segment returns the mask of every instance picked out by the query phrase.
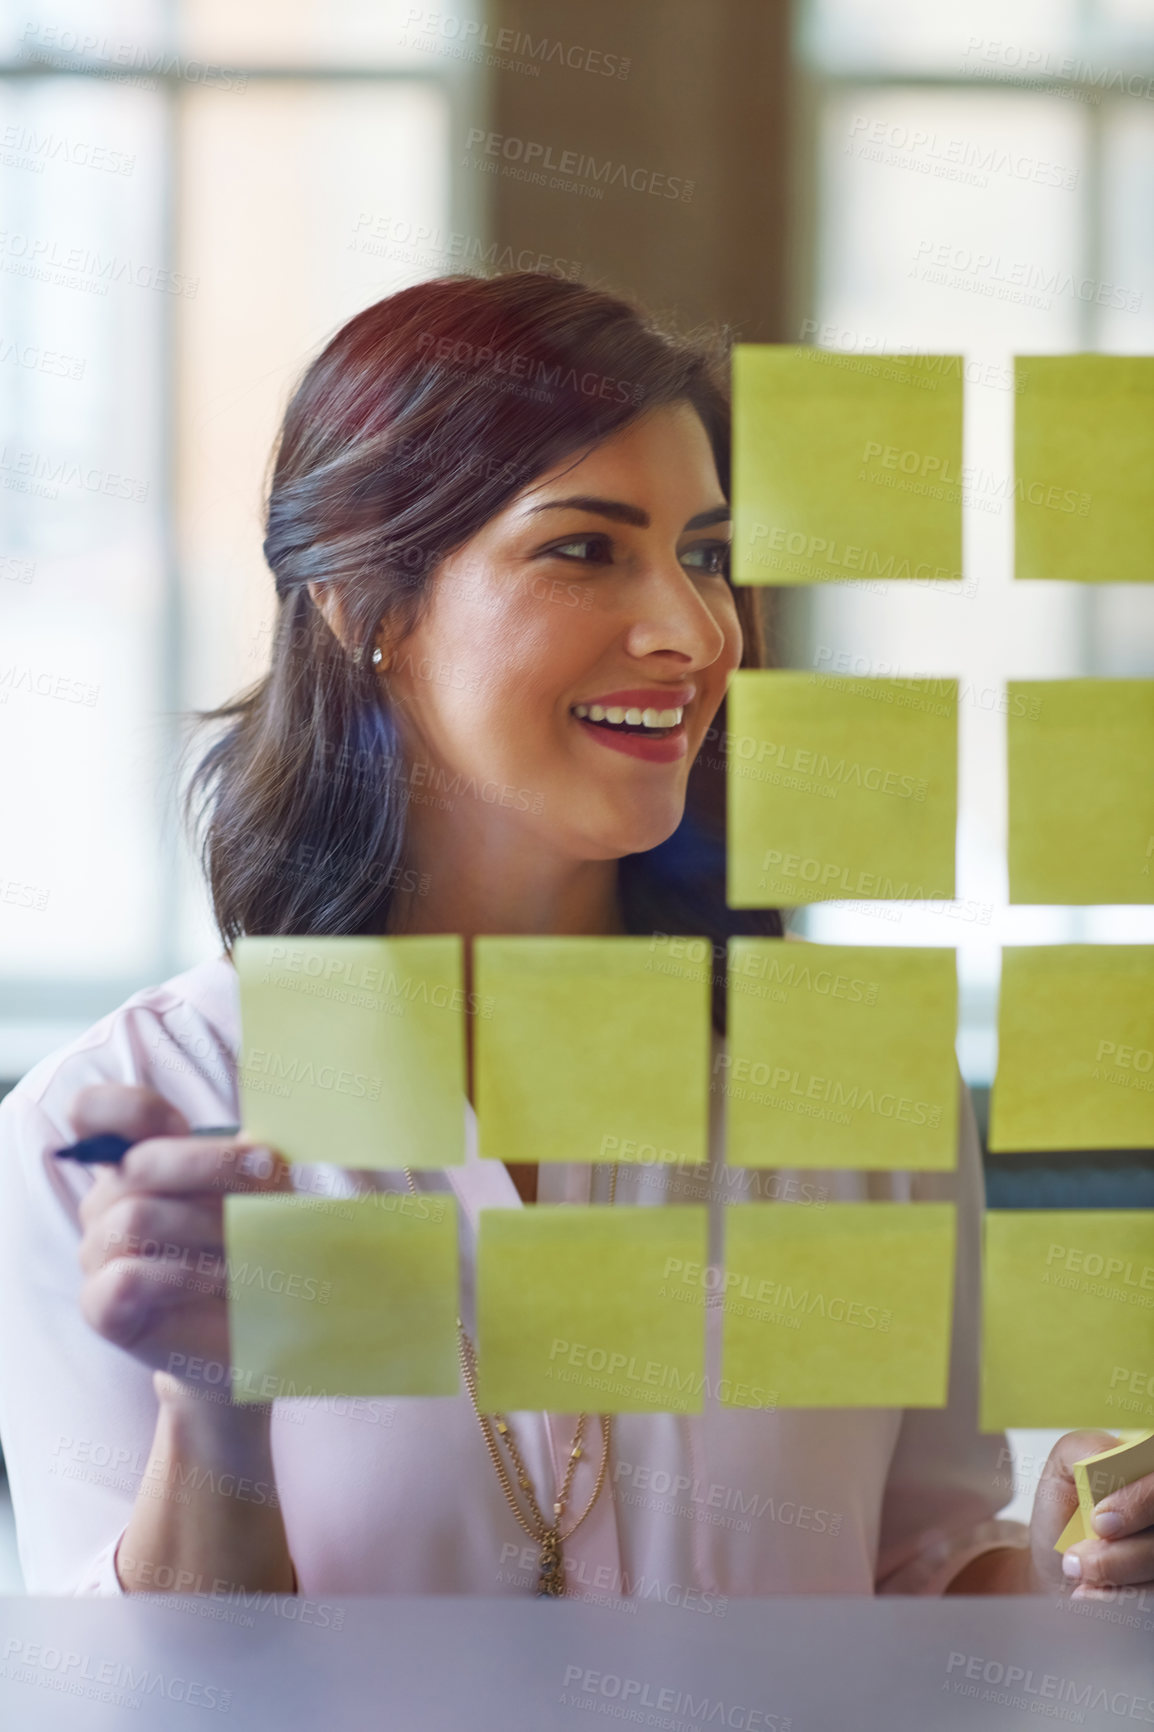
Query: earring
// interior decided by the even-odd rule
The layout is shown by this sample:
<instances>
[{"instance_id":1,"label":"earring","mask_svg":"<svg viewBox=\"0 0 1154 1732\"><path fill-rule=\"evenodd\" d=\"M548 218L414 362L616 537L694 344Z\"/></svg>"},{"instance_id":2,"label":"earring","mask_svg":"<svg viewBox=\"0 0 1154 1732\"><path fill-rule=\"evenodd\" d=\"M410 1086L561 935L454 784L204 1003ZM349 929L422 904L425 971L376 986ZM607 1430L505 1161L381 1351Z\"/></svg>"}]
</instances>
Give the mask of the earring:
<instances>
[{"instance_id":1,"label":"earring","mask_svg":"<svg viewBox=\"0 0 1154 1732\"><path fill-rule=\"evenodd\" d=\"M371 660L374 665L379 665L382 661L382 652L379 646L373 648Z\"/></svg>"}]
</instances>

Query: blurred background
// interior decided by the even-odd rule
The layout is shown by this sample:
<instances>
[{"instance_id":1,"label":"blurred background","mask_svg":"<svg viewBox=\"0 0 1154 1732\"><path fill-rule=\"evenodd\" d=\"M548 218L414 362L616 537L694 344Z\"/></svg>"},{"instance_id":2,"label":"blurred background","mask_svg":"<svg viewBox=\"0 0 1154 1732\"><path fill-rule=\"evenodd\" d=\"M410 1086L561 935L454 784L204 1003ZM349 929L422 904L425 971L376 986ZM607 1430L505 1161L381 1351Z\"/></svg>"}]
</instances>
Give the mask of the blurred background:
<instances>
[{"instance_id":1,"label":"blurred background","mask_svg":"<svg viewBox=\"0 0 1154 1732\"><path fill-rule=\"evenodd\" d=\"M951 589L905 583L764 592L779 664L861 674L958 676L962 695L958 901L944 905L823 905L792 922L815 939L957 946L962 987L959 1060L982 1108L993 1071L999 948L1003 943L1154 940L1154 909L1007 907L1005 866L1005 679L1154 673L1154 591L1142 585L1011 584L1013 354L1154 353L1154 9L1149 0L809 0L446 0L446 8L374 0L0 0L0 1090L136 990L218 952L207 903L178 823L176 769L187 710L221 702L265 667L275 594L260 553L262 488L270 447L291 387L309 359L353 312L409 283L447 272L539 268L630 292L679 327L725 325L739 341L809 343L865 355L926 351L965 355L966 461L980 476L964 508L965 580ZM1150 1156L1103 1154L990 1163L991 1203L1154 1202ZM570 151L576 173L540 171Z\"/></svg>"}]
</instances>

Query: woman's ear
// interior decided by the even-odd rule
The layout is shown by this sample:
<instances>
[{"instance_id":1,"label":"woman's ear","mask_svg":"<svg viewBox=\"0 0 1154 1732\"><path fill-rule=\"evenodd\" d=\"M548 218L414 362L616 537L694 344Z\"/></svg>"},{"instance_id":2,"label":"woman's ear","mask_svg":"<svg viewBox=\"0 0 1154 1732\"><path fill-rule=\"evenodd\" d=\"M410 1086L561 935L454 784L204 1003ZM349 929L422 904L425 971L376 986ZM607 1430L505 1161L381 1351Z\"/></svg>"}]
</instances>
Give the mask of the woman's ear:
<instances>
[{"instance_id":1,"label":"woman's ear","mask_svg":"<svg viewBox=\"0 0 1154 1732\"><path fill-rule=\"evenodd\" d=\"M358 647L353 638L353 627L345 601L344 587L338 583L310 581L306 586L310 597L346 653L352 656ZM387 628L387 620L381 619L374 642L381 647L381 661L376 664L381 672L385 672L397 647L394 640L395 624L392 633Z\"/></svg>"},{"instance_id":2,"label":"woman's ear","mask_svg":"<svg viewBox=\"0 0 1154 1732\"><path fill-rule=\"evenodd\" d=\"M306 586L311 599L346 652L352 650L350 623L344 603L342 586L331 582L309 581Z\"/></svg>"}]
</instances>

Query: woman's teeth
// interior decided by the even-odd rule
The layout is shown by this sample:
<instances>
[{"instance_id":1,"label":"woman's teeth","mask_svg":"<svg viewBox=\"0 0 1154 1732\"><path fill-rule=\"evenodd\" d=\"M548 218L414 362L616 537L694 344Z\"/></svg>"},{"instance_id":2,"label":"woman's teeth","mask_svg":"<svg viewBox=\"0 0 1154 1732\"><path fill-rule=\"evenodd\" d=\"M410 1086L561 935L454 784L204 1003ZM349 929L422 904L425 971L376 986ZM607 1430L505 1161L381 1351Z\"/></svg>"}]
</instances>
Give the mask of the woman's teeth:
<instances>
[{"instance_id":1,"label":"woman's teeth","mask_svg":"<svg viewBox=\"0 0 1154 1732\"><path fill-rule=\"evenodd\" d=\"M579 719L584 719L613 726L640 727L651 729L668 729L680 725L684 712L684 707L662 709L612 706L607 708L597 704L578 704L573 707L573 714Z\"/></svg>"}]
</instances>

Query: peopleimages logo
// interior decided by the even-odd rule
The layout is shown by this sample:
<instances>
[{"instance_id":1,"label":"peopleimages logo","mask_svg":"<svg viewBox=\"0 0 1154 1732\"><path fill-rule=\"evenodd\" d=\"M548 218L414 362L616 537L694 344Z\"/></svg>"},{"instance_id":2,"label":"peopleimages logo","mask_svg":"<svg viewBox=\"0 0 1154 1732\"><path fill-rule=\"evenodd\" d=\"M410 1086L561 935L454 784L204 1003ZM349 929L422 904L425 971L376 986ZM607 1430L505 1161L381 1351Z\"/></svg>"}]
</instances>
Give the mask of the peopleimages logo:
<instances>
[{"instance_id":1,"label":"peopleimages logo","mask_svg":"<svg viewBox=\"0 0 1154 1732\"><path fill-rule=\"evenodd\" d=\"M811 1292L808 1287L795 1291L791 1285L769 1279L754 1282L750 1275L734 1270L722 1270L718 1265L705 1265L672 1258L666 1260L664 1275L668 1281L675 1276L680 1284L701 1287L706 1293L723 1293L727 1309L742 1315L757 1315L759 1306L785 1306L788 1312L807 1315L816 1314L825 1319L888 1333L892 1322L892 1311L839 1295ZM751 1309L745 1310L736 1303L738 1299L752 1301Z\"/></svg>"},{"instance_id":2,"label":"peopleimages logo","mask_svg":"<svg viewBox=\"0 0 1154 1732\"><path fill-rule=\"evenodd\" d=\"M630 168L611 159L602 161L577 150L563 150L555 156L553 145L472 127L467 135L466 152L480 146L479 156L497 159L537 176L553 175L577 188L581 182L590 183L588 189L592 196L601 197L603 186L618 186L626 190L687 202L691 202L695 183L654 170L638 167Z\"/></svg>"},{"instance_id":3,"label":"peopleimages logo","mask_svg":"<svg viewBox=\"0 0 1154 1732\"><path fill-rule=\"evenodd\" d=\"M608 1703L617 1704L612 1717L636 1719L643 1724L663 1725L671 1722L643 1719L635 1710L644 1709L681 1718L671 1724L712 1725L733 1728L735 1732L789 1732L791 1717L704 1695L698 1697L688 1691L629 1676L569 1664L564 1673L562 1703L596 1712L606 1713Z\"/></svg>"},{"instance_id":4,"label":"peopleimages logo","mask_svg":"<svg viewBox=\"0 0 1154 1732\"><path fill-rule=\"evenodd\" d=\"M106 255L81 245L65 245L53 237L31 235L12 230L0 230L1 268L10 272L58 282L65 286L83 287L96 294L106 295L110 284L122 284L195 299L200 280L138 260L113 254Z\"/></svg>"},{"instance_id":5,"label":"peopleimages logo","mask_svg":"<svg viewBox=\"0 0 1154 1732\"><path fill-rule=\"evenodd\" d=\"M231 1705L231 1692L214 1684L162 1673L111 1658L102 1658L75 1650L12 1637L6 1641L0 1661L0 1679L41 1685L69 1694L108 1700L115 1705L141 1707L144 1697L157 1697L218 1712L228 1712Z\"/></svg>"},{"instance_id":6,"label":"peopleimages logo","mask_svg":"<svg viewBox=\"0 0 1154 1732\"><path fill-rule=\"evenodd\" d=\"M1045 1709L1043 1702L1066 1705L1079 1710L1101 1710L1144 1724L1154 1725L1154 1700L1093 1682L1086 1683L981 1656L970 1656L954 1651L949 1656L943 1690L979 1699L1027 1709L1053 1718L1082 1719L1083 1715L1063 1714L1060 1708Z\"/></svg>"},{"instance_id":7,"label":"peopleimages logo","mask_svg":"<svg viewBox=\"0 0 1154 1732\"><path fill-rule=\"evenodd\" d=\"M960 581L963 572L923 562L915 563L890 551L846 544L785 526L754 522L750 532L747 554L752 563L792 569L785 560L772 558L771 554L789 555L806 569L823 569L864 578L872 577L882 581L919 580L927 582Z\"/></svg>"},{"instance_id":8,"label":"peopleimages logo","mask_svg":"<svg viewBox=\"0 0 1154 1732\"><path fill-rule=\"evenodd\" d=\"M125 176L133 175L136 160L135 155L52 132L38 132L35 127L12 123L0 129L0 158L7 166L30 167L36 172L42 172L46 161L61 162Z\"/></svg>"},{"instance_id":9,"label":"peopleimages logo","mask_svg":"<svg viewBox=\"0 0 1154 1732\"><path fill-rule=\"evenodd\" d=\"M332 1065L315 1066L311 1060L285 1059L277 1052L254 1047L246 1055L240 1071L246 1087L260 1089L259 1077L300 1088L314 1087L374 1101L380 1097L381 1077L335 1069Z\"/></svg>"},{"instance_id":10,"label":"peopleimages logo","mask_svg":"<svg viewBox=\"0 0 1154 1732\"><path fill-rule=\"evenodd\" d=\"M408 9L400 42L406 46L411 36L418 47L430 42L436 50L508 70L526 71L537 77L543 63L619 79L628 78L631 58L546 37L535 39L527 32L507 26L493 30L488 22L417 6Z\"/></svg>"}]
</instances>

